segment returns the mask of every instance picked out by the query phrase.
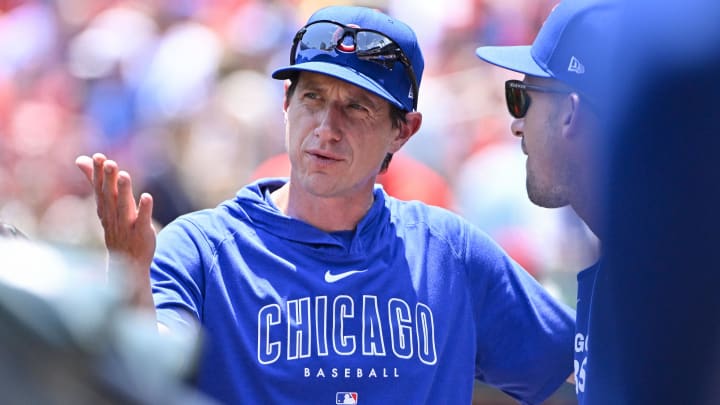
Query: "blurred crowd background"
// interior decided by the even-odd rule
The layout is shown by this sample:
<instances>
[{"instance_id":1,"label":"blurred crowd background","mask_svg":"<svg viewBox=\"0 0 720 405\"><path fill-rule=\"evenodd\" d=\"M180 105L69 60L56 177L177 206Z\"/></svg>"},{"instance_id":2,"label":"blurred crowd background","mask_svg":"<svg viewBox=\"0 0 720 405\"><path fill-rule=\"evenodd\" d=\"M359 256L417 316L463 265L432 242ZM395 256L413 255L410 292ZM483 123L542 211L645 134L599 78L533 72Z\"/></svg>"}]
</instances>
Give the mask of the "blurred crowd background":
<instances>
[{"instance_id":1,"label":"blurred crowd background","mask_svg":"<svg viewBox=\"0 0 720 405\"><path fill-rule=\"evenodd\" d=\"M485 44L507 45L529 44L556 0L369 0L363 1L259 0L0 0L0 218L13 224L34 239L83 247L102 248L102 234L89 185L73 164L77 155L104 152L132 174L136 192L147 191L155 196L155 219L160 227L187 211L211 207L235 194L265 160L285 150L282 114L282 82L270 78L270 71L288 63L292 37L315 9L332 4L355 4L379 8L409 23L416 30L426 60L420 93L419 110L424 113L423 127L401 153L433 170L443 182L442 206L460 213L493 236L511 255L559 296L573 306L575 273L592 262L596 242L570 209L548 210L533 206L526 198L524 159L518 140L509 133L510 117L504 105L503 81L520 76L481 62L474 54L475 47Z\"/></svg>"},{"instance_id":2,"label":"blurred crowd background","mask_svg":"<svg viewBox=\"0 0 720 405\"><path fill-rule=\"evenodd\" d=\"M576 273L594 261L596 241L570 209L545 210L529 203L525 191L525 165L519 139L509 133L510 117L504 106L503 81L520 76L481 62L473 52L478 45L528 45L557 0L378 0L374 1L248 0L25 0L0 0L0 219L13 224L33 239L85 249L102 249L102 234L89 184L73 164L77 155L103 152L132 174L136 192L150 191L155 198L155 219L160 227L185 212L216 206L252 179L260 164L285 150L282 114L283 83L269 77L272 70L288 63L292 37L315 9L332 4L355 4L380 8L414 27L425 55L425 69L420 89L419 110L425 115L421 130L400 153L436 173L443 185L442 205L461 214L495 238L519 262L567 304L574 305Z\"/></svg>"}]
</instances>

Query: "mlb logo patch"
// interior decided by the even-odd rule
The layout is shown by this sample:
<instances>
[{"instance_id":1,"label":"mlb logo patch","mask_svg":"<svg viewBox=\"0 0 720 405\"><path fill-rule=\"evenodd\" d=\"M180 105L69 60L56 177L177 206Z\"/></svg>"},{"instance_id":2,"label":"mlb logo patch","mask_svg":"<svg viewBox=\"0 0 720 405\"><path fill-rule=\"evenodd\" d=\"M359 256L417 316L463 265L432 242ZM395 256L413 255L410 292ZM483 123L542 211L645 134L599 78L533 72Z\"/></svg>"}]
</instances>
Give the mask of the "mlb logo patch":
<instances>
[{"instance_id":1,"label":"mlb logo patch","mask_svg":"<svg viewBox=\"0 0 720 405\"><path fill-rule=\"evenodd\" d=\"M339 404L357 404L358 402L358 396L356 392L337 392L336 395L336 405Z\"/></svg>"}]
</instances>

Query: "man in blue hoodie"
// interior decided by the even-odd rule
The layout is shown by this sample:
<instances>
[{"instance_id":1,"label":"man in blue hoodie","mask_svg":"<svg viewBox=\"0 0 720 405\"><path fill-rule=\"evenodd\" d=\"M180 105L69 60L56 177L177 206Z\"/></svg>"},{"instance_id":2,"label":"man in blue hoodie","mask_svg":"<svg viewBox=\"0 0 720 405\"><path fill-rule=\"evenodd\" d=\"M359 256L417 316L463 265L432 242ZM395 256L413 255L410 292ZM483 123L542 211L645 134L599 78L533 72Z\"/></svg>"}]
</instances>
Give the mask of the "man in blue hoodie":
<instances>
[{"instance_id":1,"label":"man in blue hoodie","mask_svg":"<svg viewBox=\"0 0 720 405\"><path fill-rule=\"evenodd\" d=\"M495 386L527 405L540 403L557 389L572 371L573 311L559 303L481 231L451 212L418 202L408 202L389 197L375 181L397 151L419 130L422 120L417 103L424 62L415 34L407 25L373 9L357 7L327 7L316 12L294 38L288 66L275 70L273 78L285 80L286 143L291 164L290 178L262 179L242 188L235 197L211 209L188 214L167 225L156 237L151 226L152 198L144 193L136 208L129 175L101 154L79 157L77 163L95 189L100 217L111 257L125 257L136 303L156 313L160 330L178 334L200 323L204 332L204 347L198 373L199 389L226 403L337 403L470 404L475 378Z\"/></svg>"}]
</instances>

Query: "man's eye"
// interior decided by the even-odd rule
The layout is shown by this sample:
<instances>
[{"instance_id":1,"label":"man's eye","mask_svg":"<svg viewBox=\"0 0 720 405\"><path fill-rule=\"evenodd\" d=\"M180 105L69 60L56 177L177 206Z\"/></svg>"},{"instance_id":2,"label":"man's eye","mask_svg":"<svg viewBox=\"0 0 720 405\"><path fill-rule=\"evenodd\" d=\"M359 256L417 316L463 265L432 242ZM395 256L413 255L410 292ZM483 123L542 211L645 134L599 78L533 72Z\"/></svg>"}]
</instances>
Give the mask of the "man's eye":
<instances>
[{"instance_id":1,"label":"man's eye","mask_svg":"<svg viewBox=\"0 0 720 405\"><path fill-rule=\"evenodd\" d=\"M308 99L315 100L319 98L319 96L317 93L313 92L307 92L303 94L303 97Z\"/></svg>"},{"instance_id":2,"label":"man's eye","mask_svg":"<svg viewBox=\"0 0 720 405\"><path fill-rule=\"evenodd\" d=\"M361 104L356 103L352 103L348 106L352 109L355 110L362 111L366 110L365 106L364 106Z\"/></svg>"}]
</instances>

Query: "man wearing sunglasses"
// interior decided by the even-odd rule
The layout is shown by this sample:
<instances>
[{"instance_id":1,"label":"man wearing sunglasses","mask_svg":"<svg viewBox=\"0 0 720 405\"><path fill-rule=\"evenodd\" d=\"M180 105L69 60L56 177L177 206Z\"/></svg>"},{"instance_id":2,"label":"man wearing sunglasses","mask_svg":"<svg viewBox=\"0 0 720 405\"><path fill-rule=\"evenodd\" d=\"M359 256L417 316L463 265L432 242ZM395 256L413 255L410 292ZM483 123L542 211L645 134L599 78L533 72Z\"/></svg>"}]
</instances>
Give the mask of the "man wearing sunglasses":
<instances>
[{"instance_id":1,"label":"man wearing sunglasses","mask_svg":"<svg viewBox=\"0 0 720 405\"><path fill-rule=\"evenodd\" d=\"M387 195L375 180L388 167L392 156L419 130L422 119L417 103L424 62L414 32L405 24L373 9L354 7L329 7L316 12L294 38L289 65L274 71L273 78L285 80L286 143L291 163L290 178L261 179L241 189L234 199L221 203L217 208L189 214L166 226L155 239L151 224L152 197L144 194L136 210L128 174L101 155L79 157L77 163L94 187L109 250L130 255L130 271L137 283L137 302L156 312L160 330L179 333L195 322L203 325L205 343L198 374L199 388L225 403L267 403L470 404L475 378L486 382L527 404L538 404L555 391L572 371L573 311L556 301L485 234L451 212L417 202L400 201Z\"/></svg>"},{"instance_id":2,"label":"man wearing sunglasses","mask_svg":"<svg viewBox=\"0 0 720 405\"><path fill-rule=\"evenodd\" d=\"M602 127L607 101L608 86L603 85L604 75L608 70L614 41L613 36L620 20L620 4L612 0L562 0L549 15L531 46L480 46L476 52L479 58L490 63L525 75L524 80L510 80L505 83L505 96L508 110L513 119L511 129L513 135L520 137L522 152L527 155L526 172L526 186L529 199L537 205L547 208L556 208L570 205L598 238L598 204L596 173L600 152L598 148L605 132ZM574 374L578 399L581 404L586 402L586 391L592 383L590 376L590 347L589 328L592 298L599 267L597 263L578 274L577 329L573 345L575 353Z\"/></svg>"}]
</instances>

